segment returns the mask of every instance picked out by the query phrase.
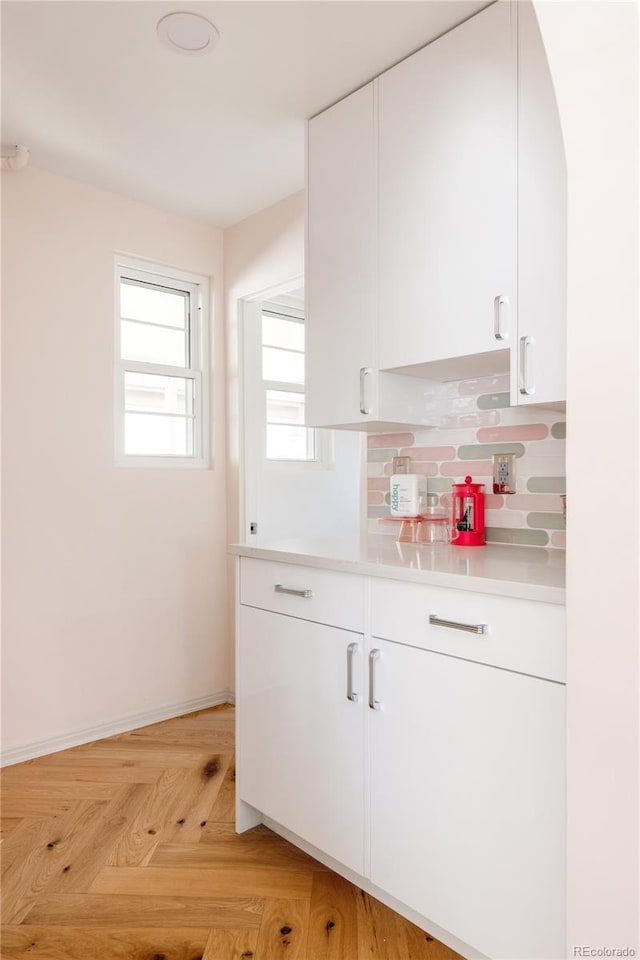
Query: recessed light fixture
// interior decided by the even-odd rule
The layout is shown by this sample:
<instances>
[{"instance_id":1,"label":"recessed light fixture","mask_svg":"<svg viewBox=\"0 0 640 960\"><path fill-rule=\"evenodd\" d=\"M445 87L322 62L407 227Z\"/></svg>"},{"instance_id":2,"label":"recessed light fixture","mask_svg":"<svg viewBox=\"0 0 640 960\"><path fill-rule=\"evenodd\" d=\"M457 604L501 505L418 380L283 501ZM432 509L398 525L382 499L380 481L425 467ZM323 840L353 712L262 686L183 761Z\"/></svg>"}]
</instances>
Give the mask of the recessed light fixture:
<instances>
[{"instance_id":1,"label":"recessed light fixture","mask_svg":"<svg viewBox=\"0 0 640 960\"><path fill-rule=\"evenodd\" d=\"M157 31L158 35L165 45L175 51L189 55L201 55L212 51L218 43L220 36L219 32L213 24L203 16L189 12L173 12L161 18L157 25Z\"/></svg>"}]
</instances>

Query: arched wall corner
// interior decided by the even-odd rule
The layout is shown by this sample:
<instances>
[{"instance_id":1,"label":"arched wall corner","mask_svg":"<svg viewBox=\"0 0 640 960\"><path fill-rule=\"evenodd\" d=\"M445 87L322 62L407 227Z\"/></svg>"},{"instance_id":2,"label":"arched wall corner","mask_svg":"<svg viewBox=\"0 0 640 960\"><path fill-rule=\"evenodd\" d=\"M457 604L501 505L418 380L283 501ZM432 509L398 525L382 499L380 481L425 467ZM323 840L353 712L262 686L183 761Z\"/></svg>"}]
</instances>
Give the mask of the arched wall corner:
<instances>
[{"instance_id":1,"label":"arched wall corner","mask_svg":"<svg viewBox=\"0 0 640 960\"><path fill-rule=\"evenodd\" d=\"M567 560L568 671L567 704L567 957L577 956L576 946L631 948L638 956L638 812L640 808L638 785L638 500L637 491L639 428L638 405L638 6L633 2L533 0L556 92L567 162L568 220L567 319L568 323ZM594 507L611 501L616 481L627 477L632 486L623 522L593 526Z\"/></svg>"}]
</instances>

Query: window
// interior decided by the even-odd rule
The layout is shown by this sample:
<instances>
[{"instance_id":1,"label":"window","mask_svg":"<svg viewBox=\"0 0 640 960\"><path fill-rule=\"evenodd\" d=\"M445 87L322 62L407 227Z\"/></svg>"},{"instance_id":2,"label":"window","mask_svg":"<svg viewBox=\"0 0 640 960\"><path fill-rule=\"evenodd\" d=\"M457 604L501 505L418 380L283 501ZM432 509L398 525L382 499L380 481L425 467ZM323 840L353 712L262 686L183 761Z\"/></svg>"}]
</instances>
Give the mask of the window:
<instances>
[{"instance_id":1,"label":"window","mask_svg":"<svg viewBox=\"0 0 640 960\"><path fill-rule=\"evenodd\" d=\"M119 259L116 270L116 340L117 344L116 397L116 461L122 464L146 466L206 466L208 453L206 416L208 391L206 374L207 314L208 282L203 278L135 261Z\"/></svg>"},{"instance_id":2,"label":"window","mask_svg":"<svg viewBox=\"0 0 640 960\"><path fill-rule=\"evenodd\" d=\"M316 462L324 458L324 453L321 432L305 427L305 332L304 319L301 312L279 312L276 306L263 305L261 316L261 362L266 431L265 456L268 461Z\"/></svg>"}]
</instances>

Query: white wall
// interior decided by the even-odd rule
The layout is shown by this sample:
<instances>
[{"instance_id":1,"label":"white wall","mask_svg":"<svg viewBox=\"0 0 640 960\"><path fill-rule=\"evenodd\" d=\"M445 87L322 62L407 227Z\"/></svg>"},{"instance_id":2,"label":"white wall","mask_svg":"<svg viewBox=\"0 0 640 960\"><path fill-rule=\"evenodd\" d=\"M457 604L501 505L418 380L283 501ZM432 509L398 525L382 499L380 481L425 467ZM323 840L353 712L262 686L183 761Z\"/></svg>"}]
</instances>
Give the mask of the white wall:
<instances>
[{"instance_id":1,"label":"white wall","mask_svg":"<svg viewBox=\"0 0 640 960\"><path fill-rule=\"evenodd\" d=\"M318 431L317 438L320 463L285 463L265 460L265 405L262 378L262 300L245 302L243 313L244 362L243 366L244 396L244 520L243 541L256 544L306 539L340 538L358 544L361 535L360 478L363 471L364 446L361 435L348 431ZM251 534L251 521L259 523L257 534Z\"/></svg>"},{"instance_id":2,"label":"white wall","mask_svg":"<svg viewBox=\"0 0 640 960\"><path fill-rule=\"evenodd\" d=\"M640 806L638 783L638 627L638 475L639 471L638 356L638 7L631 2L537 2L536 7L554 79L565 141L568 173L568 438L567 442L568 786L568 957L579 946L640 949L638 929L638 818Z\"/></svg>"},{"instance_id":3,"label":"white wall","mask_svg":"<svg viewBox=\"0 0 640 960\"><path fill-rule=\"evenodd\" d=\"M275 464L260 472L256 499L259 530L255 543L291 540L318 540L338 538L353 545L359 543L361 533L360 498L360 480L362 468L362 455L360 436L347 431L335 431L333 442L333 467L321 470L312 470L280 468ZM254 542L252 538L244 537L245 541Z\"/></svg>"},{"instance_id":4,"label":"white wall","mask_svg":"<svg viewBox=\"0 0 640 960\"><path fill-rule=\"evenodd\" d=\"M214 228L29 166L24 172L3 174L2 318L3 322L3 746L6 750L223 691L229 686L229 609L226 556L225 423L223 369L222 233ZM113 422L114 250L211 276L214 295L213 470L130 469L114 467Z\"/></svg>"}]
</instances>

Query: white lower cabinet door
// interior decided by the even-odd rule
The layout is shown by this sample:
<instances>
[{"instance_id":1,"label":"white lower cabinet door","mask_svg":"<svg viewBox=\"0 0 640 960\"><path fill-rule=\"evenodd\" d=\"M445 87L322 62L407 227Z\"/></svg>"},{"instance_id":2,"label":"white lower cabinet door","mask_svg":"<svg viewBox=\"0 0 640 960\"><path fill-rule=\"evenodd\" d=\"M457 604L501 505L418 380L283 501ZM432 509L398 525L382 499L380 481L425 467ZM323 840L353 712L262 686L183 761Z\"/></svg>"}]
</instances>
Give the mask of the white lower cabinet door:
<instances>
[{"instance_id":1,"label":"white lower cabinet door","mask_svg":"<svg viewBox=\"0 0 640 960\"><path fill-rule=\"evenodd\" d=\"M375 709L368 709L371 757L371 881L488 957L533 960L564 957L564 733L565 687L560 684L374 638L372 642Z\"/></svg>"},{"instance_id":2,"label":"white lower cabinet door","mask_svg":"<svg viewBox=\"0 0 640 960\"><path fill-rule=\"evenodd\" d=\"M238 734L238 785L240 798L361 875L364 867L364 755L363 638L361 634L241 605L239 609Z\"/></svg>"}]
</instances>

